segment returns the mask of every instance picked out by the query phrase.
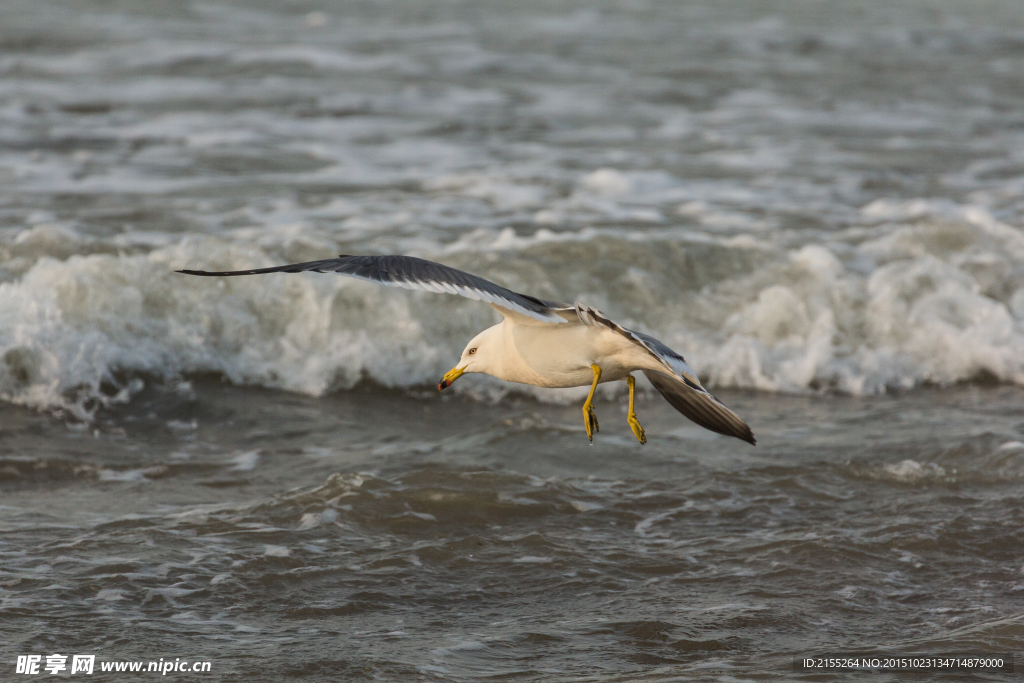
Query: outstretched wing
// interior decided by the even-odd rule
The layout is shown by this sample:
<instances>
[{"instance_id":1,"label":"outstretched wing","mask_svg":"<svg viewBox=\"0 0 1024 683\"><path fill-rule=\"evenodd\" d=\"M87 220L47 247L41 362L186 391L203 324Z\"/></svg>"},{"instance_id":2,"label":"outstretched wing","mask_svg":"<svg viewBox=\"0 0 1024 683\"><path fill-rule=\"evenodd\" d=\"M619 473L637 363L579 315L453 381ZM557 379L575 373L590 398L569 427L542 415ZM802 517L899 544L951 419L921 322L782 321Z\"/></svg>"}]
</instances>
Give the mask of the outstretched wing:
<instances>
[{"instance_id":1,"label":"outstretched wing","mask_svg":"<svg viewBox=\"0 0 1024 683\"><path fill-rule=\"evenodd\" d=\"M578 303L575 308L580 321L587 325L600 324L620 334L644 349L659 362L664 370L643 370L645 376L670 404L686 417L699 425L717 433L738 438L756 446L756 440L749 426L701 385L695 373L682 356L654 337L624 327L607 318L598 311Z\"/></svg>"},{"instance_id":2,"label":"outstretched wing","mask_svg":"<svg viewBox=\"0 0 1024 683\"><path fill-rule=\"evenodd\" d=\"M698 385L695 389L692 384L675 377L659 372L644 370L644 374L652 384L672 406L689 419L701 426L717 433L738 438L756 446L756 440L749 426L740 418L711 394Z\"/></svg>"},{"instance_id":3,"label":"outstretched wing","mask_svg":"<svg viewBox=\"0 0 1024 683\"><path fill-rule=\"evenodd\" d=\"M431 261L402 255L368 256L341 255L337 258L249 270L216 272L188 270L177 271L188 275L211 276L231 276L276 273L293 273L306 272L335 273L377 283L410 289L453 294L486 302L507 317L525 316L529 319L546 323L565 323L570 321L564 312L572 307L517 293L477 276Z\"/></svg>"},{"instance_id":4,"label":"outstretched wing","mask_svg":"<svg viewBox=\"0 0 1024 683\"><path fill-rule=\"evenodd\" d=\"M682 356L663 343L651 336L631 330L626 330L646 349L670 369L671 373L643 371L652 384L673 407L694 422L714 432L738 438L756 446L756 440L749 426L701 385L696 375Z\"/></svg>"}]
</instances>

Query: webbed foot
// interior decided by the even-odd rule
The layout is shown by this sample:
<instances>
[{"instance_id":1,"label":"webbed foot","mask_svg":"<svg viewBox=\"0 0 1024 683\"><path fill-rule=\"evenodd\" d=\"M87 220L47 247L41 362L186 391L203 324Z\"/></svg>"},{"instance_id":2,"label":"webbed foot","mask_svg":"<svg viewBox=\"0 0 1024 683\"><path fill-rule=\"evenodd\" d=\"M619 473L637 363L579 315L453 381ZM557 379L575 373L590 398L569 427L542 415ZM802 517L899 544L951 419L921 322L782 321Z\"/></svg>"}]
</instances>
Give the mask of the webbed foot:
<instances>
[{"instance_id":1,"label":"webbed foot","mask_svg":"<svg viewBox=\"0 0 1024 683\"><path fill-rule=\"evenodd\" d=\"M593 440L593 434L600 431L596 414L591 404L589 402L583 406L583 414L586 431L588 438L592 443Z\"/></svg>"},{"instance_id":2,"label":"webbed foot","mask_svg":"<svg viewBox=\"0 0 1024 683\"><path fill-rule=\"evenodd\" d=\"M628 422L634 435L641 445L646 444L647 441L644 430L640 424L635 414L630 413L627 417Z\"/></svg>"},{"instance_id":3,"label":"webbed foot","mask_svg":"<svg viewBox=\"0 0 1024 683\"><path fill-rule=\"evenodd\" d=\"M641 445L646 444L646 438L644 430L639 423L634 410L635 380L631 375L627 377L627 382L629 393L629 402L627 419L633 433Z\"/></svg>"}]
</instances>

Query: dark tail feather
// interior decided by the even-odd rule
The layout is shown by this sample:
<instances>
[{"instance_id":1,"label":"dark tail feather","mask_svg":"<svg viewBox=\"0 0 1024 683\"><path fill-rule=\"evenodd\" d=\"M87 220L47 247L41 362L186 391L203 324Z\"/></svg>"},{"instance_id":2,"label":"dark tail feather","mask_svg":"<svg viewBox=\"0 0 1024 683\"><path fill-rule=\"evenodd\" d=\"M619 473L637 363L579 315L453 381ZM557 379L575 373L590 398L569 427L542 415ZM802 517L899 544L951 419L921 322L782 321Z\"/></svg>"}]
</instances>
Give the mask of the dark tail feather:
<instances>
[{"instance_id":1,"label":"dark tail feather","mask_svg":"<svg viewBox=\"0 0 1024 683\"><path fill-rule=\"evenodd\" d=\"M738 438L756 446L756 440L749 426L739 417L710 394L701 392L691 388L681 380L657 372L644 370L644 373L651 383L674 408L698 425L717 433Z\"/></svg>"}]
</instances>

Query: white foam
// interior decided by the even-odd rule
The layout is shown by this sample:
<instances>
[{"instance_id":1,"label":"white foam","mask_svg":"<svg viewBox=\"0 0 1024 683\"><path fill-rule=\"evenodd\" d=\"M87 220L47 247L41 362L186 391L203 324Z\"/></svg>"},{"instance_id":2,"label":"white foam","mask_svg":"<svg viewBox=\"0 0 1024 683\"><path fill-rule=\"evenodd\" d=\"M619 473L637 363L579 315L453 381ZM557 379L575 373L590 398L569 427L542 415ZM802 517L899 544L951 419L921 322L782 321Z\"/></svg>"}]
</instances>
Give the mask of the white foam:
<instances>
[{"instance_id":1,"label":"white foam","mask_svg":"<svg viewBox=\"0 0 1024 683\"><path fill-rule=\"evenodd\" d=\"M492 177L474 173L445 175L423 184L427 190L455 192L464 196L482 199L489 202L499 211L540 206L548 194L548 190L540 184L510 182L502 176Z\"/></svg>"},{"instance_id":2,"label":"white foam","mask_svg":"<svg viewBox=\"0 0 1024 683\"><path fill-rule=\"evenodd\" d=\"M424 330L426 321L413 313L416 298L357 282L333 277L287 277L219 282L172 273L174 268L186 266L193 250L179 246L142 256L108 255L75 256L63 262L43 257L19 280L0 284L0 381L0 397L35 407L62 407L84 417L98 405L127 400L141 385L125 385L115 377L118 370L152 373L166 378L197 371L221 372L236 383L263 385L318 395L335 386L351 386L365 374L394 387L436 381L448 359L459 354L445 343L444 332ZM219 250L222 264L251 265L254 261L231 259L232 249L222 244L204 252L211 257ZM268 262L252 250L247 250L261 265ZM472 322L462 331L469 338Z\"/></svg>"},{"instance_id":3,"label":"white foam","mask_svg":"<svg viewBox=\"0 0 1024 683\"><path fill-rule=\"evenodd\" d=\"M239 471L250 471L255 469L260 459L260 455L258 451L249 451L238 454L228 460L233 463L232 470Z\"/></svg>"},{"instance_id":4,"label":"white foam","mask_svg":"<svg viewBox=\"0 0 1024 683\"><path fill-rule=\"evenodd\" d=\"M829 235L796 236L737 219L727 232L659 224L640 230L612 226L554 230L545 226L528 235L507 227L462 231L444 243L427 233L375 242L377 250L416 253L489 276L518 291L556 300L583 300L628 325L653 334L681 352L712 385L798 392L824 386L861 395L926 383L948 384L984 375L1024 385L1024 235L980 206L923 201L869 203L856 225ZM143 385L130 379L141 373L174 380L193 372L216 372L239 384L252 384L316 395L352 386L364 377L390 387L432 386L458 355L467 340L498 318L488 307L455 297L405 292L329 275L280 275L222 280L189 277L172 272L183 267L222 269L254 267L315 258L348 249L292 204L281 202L247 214L262 224L179 241L165 233L124 253L111 253L118 236L97 238L40 213L37 224L10 235L6 246L15 256L0 290L0 398L28 406L65 409L86 418L99 406L128 401ZM430 186L437 192L481 198L514 209L539 203L567 207L584 197L592 210L627 210L612 195L631 187L630 202L650 191L658 207L676 185L670 175L641 176L604 169L581 177L571 200L550 199L527 177L445 175ZM520 389L552 402L578 400L581 391L535 390L472 376L453 387L488 401ZM708 199L683 203L686 219L741 213ZM339 199L318 209L326 217L359 213L359 208ZM400 215L383 219L400 225Z\"/></svg>"},{"instance_id":5,"label":"white foam","mask_svg":"<svg viewBox=\"0 0 1024 683\"><path fill-rule=\"evenodd\" d=\"M888 229L874 240L864 240L853 249L841 244L804 246L789 254L788 263L775 265L731 286L732 311L724 321L725 338L715 347L690 330L680 336L691 351L698 371L712 375L716 384L792 391L814 386L831 386L853 393L874 393L890 387L908 387L925 382L948 384L986 373L1007 382L1024 383L1024 317L1018 305L1024 252L1020 231L995 221L987 212L976 207L950 209L949 204L910 203L897 207L875 203L864 210L872 217L908 219L911 224ZM709 291L709 301L725 299Z\"/></svg>"},{"instance_id":6,"label":"white foam","mask_svg":"<svg viewBox=\"0 0 1024 683\"><path fill-rule=\"evenodd\" d=\"M895 464L887 464L882 467L883 471L894 479L905 482L916 482L928 479L941 478L945 476L945 470L940 466L933 463L923 464L913 460L907 459Z\"/></svg>"},{"instance_id":7,"label":"white foam","mask_svg":"<svg viewBox=\"0 0 1024 683\"><path fill-rule=\"evenodd\" d=\"M608 197L622 197L628 195L631 201L650 199L650 195L677 188L681 185L678 180L670 174L663 171L622 171L610 168L601 168L583 177L580 182L580 187L584 190Z\"/></svg>"},{"instance_id":8,"label":"white foam","mask_svg":"<svg viewBox=\"0 0 1024 683\"><path fill-rule=\"evenodd\" d=\"M128 470L118 471L106 469L99 470L99 477L100 481L113 482L142 482L146 481L144 470Z\"/></svg>"}]
</instances>

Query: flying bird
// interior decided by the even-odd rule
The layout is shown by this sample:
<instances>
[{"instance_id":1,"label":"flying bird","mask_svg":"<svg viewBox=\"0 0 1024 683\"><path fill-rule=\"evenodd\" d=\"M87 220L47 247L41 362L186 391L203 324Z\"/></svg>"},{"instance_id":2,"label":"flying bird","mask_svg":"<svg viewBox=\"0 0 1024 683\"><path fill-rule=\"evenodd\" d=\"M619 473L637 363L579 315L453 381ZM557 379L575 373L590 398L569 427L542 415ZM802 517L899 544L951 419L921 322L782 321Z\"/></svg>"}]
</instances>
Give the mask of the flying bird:
<instances>
[{"instance_id":1,"label":"flying bird","mask_svg":"<svg viewBox=\"0 0 1024 683\"><path fill-rule=\"evenodd\" d=\"M432 261L402 255L368 256L341 255L337 258L249 270L218 272L186 270L177 271L189 275L217 277L300 272L335 273L382 284L417 290L454 294L487 303L503 315L503 321L477 334L466 346L458 363L440 379L438 390L443 390L466 373L484 373L506 381L553 388L591 385L582 409L585 429L590 442L600 427L592 403L598 383L625 380L629 389L628 424L640 444L646 444L646 436L634 411L635 380L631 373L641 371L669 403L690 420L711 431L757 444L749 426L704 388L685 358L652 336L625 328L583 303L565 304L547 301L512 291L485 279Z\"/></svg>"}]
</instances>

